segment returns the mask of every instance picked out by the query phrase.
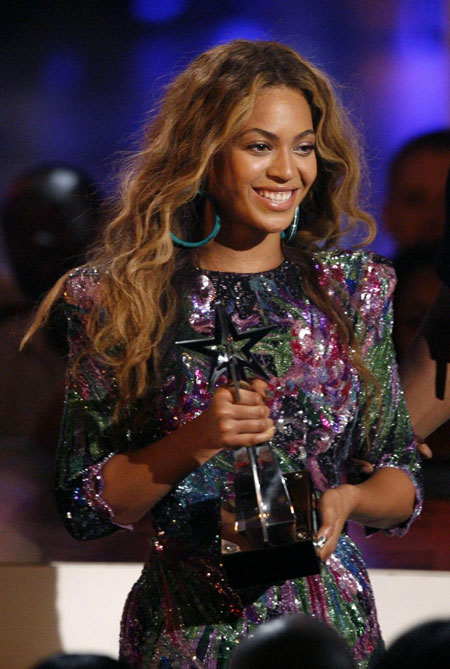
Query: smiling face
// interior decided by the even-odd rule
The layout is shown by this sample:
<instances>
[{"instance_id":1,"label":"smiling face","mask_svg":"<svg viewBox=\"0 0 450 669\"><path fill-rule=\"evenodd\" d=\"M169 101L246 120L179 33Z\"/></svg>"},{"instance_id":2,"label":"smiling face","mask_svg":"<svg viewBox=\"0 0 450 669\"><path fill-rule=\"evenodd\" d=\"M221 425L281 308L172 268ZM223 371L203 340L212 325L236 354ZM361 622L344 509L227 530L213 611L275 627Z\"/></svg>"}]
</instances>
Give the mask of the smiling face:
<instances>
[{"instance_id":1,"label":"smiling face","mask_svg":"<svg viewBox=\"0 0 450 669\"><path fill-rule=\"evenodd\" d=\"M266 88L257 96L252 113L243 127L216 158L209 176L209 191L219 205L223 224L217 241L227 243L255 240L257 242L271 234L277 233L273 243L279 244L279 234L290 225L297 207L306 196L317 175L317 162L314 148L315 142L311 112L307 101L299 91L282 86Z\"/></svg>"}]
</instances>

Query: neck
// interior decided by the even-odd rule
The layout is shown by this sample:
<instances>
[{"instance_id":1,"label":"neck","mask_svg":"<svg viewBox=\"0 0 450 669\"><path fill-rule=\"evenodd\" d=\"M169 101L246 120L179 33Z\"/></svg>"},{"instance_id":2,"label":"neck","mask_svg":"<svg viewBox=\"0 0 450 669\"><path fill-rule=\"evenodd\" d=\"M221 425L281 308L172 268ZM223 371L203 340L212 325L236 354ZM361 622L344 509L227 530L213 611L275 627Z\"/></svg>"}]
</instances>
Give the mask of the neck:
<instances>
[{"instance_id":1,"label":"neck","mask_svg":"<svg viewBox=\"0 0 450 669\"><path fill-rule=\"evenodd\" d=\"M250 248L242 249L238 249L224 245L214 240L209 244L196 252L197 265L203 269L207 269L227 272L244 273L255 273L268 271L276 268L283 262L284 258L281 246L279 233L275 235L269 235L260 243Z\"/></svg>"}]
</instances>

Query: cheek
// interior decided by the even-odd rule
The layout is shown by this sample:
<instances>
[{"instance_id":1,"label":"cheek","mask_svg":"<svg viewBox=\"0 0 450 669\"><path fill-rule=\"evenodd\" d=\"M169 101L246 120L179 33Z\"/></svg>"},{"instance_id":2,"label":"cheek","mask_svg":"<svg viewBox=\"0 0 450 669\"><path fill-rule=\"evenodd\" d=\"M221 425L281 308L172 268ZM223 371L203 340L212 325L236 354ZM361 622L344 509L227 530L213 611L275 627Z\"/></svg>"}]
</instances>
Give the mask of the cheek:
<instances>
[{"instance_id":1,"label":"cheek","mask_svg":"<svg viewBox=\"0 0 450 669\"><path fill-rule=\"evenodd\" d=\"M231 155L226 165L227 169L228 181L234 185L234 187L244 187L254 182L264 169L264 162L260 156L255 157L242 151L237 151Z\"/></svg>"},{"instance_id":2,"label":"cheek","mask_svg":"<svg viewBox=\"0 0 450 669\"><path fill-rule=\"evenodd\" d=\"M315 181L318 175L317 159L315 155L314 155L311 163L309 175L310 174L311 185L314 181Z\"/></svg>"}]
</instances>

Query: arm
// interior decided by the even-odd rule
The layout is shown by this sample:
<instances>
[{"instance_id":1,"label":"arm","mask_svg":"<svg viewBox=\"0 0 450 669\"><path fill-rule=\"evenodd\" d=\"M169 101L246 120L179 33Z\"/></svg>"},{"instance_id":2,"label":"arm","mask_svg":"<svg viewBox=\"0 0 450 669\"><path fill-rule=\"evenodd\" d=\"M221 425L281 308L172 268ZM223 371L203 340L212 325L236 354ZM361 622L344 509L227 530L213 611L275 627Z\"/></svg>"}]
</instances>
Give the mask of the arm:
<instances>
[{"instance_id":1,"label":"arm","mask_svg":"<svg viewBox=\"0 0 450 669\"><path fill-rule=\"evenodd\" d=\"M428 313L417 337L408 351L400 370L406 399L414 430L422 437L426 437L450 418L450 373L449 369L450 355L450 287L443 284L436 300ZM445 366L447 372L443 399L436 398L436 377L438 364Z\"/></svg>"},{"instance_id":2,"label":"arm","mask_svg":"<svg viewBox=\"0 0 450 669\"><path fill-rule=\"evenodd\" d=\"M318 503L323 522L317 533L327 538L325 545L319 552L322 559L326 559L334 549L346 520L351 520L395 533L403 533L411 521L420 511L421 479L415 443L399 380L391 338L392 319L391 296L395 282L392 270L382 263L369 263L364 276L358 280L363 287L357 309L356 329L360 342L362 360L379 384L379 401L370 401L363 383L360 394L360 405L361 415L356 424L353 436L353 451L350 456L368 460L375 471L366 481L361 475L353 485L345 484L324 493ZM371 449L367 452L367 437Z\"/></svg>"},{"instance_id":3,"label":"arm","mask_svg":"<svg viewBox=\"0 0 450 669\"><path fill-rule=\"evenodd\" d=\"M405 473L393 468L384 468L378 470L363 483L355 485L345 484L336 488L327 490L322 496L319 504L322 520L321 526L318 531L317 536L327 538L326 544L318 553L322 560L326 560L336 547L341 532L347 520L382 529L388 529L406 521L413 515L415 500L415 489L411 481Z\"/></svg>"},{"instance_id":4,"label":"arm","mask_svg":"<svg viewBox=\"0 0 450 669\"><path fill-rule=\"evenodd\" d=\"M113 532L122 524L132 523L140 518L177 483L223 448L235 448L265 441L273 436L273 423L263 399L266 383L256 380L248 387L241 390L241 404L235 404L233 392L225 387L218 390L209 407L200 416L161 439L161 433L143 435L133 430L129 421L113 422L113 411L116 392L115 375L98 360L85 353L89 342L85 328L87 315L99 293L98 277L81 272L72 276L65 288L63 309L68 320L69 356L65 403L57 461L56 490L58 504L64 523L72 535L79 539L91 539Z\"/></svg>"},{"instance_id":5,"label":"arm","mask_svg":"<svg viewBox=\"0 0 450 669\"><path fill-rule=\"evenodd\" d=\"M144 515L172 488L196 468L224 449L238 448L264 442L273 437L275 428L263 399L266 383L255 379L246 389L240 389L240 403L236 404L233 389L223 386L217 390L210 405L202 414L163 439L133 452L115 455L106 463L103 473L104 484L103 497L113 510L116 521L122 523L134 523Z\"/></svg>"}]
</instances>

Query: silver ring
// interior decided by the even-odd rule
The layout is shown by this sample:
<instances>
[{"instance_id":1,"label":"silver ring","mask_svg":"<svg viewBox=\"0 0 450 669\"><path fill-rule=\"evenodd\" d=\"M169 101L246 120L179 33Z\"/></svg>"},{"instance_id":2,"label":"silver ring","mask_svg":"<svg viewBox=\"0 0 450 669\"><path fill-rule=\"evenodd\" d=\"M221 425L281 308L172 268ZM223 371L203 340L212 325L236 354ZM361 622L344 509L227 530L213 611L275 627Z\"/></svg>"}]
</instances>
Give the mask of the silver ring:
<instances>
[{"instance_id":1,"label":"silver ring","mask_svg":"<svg viewBox=\"0 0 450 669\"><path fill-rule=\"evenodd\" d=\"M315 540L313 542L314 547L319 550L323 548L327 540L328 539L324 536L320 536Z\"/></svg>"}]
</instances>

